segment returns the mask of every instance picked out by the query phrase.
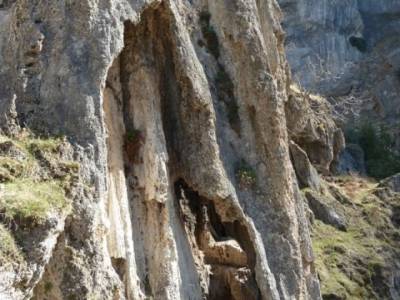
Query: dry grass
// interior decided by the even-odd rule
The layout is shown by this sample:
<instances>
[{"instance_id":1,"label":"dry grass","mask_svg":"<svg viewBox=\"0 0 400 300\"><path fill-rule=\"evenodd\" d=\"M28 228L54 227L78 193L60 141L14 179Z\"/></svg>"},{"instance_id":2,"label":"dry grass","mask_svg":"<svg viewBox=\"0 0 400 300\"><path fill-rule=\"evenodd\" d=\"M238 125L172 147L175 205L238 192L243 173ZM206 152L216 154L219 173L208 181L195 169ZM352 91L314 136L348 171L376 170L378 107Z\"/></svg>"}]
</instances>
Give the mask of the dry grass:
<instances>
[{"instance_id":1,"label":"dry grass","mask_svg":"<svg viewBox=\"0 0 400 300\"><path fill-rule=\"evenodd\" d=\"M50 213L56 213L68 209L69 206L64 193L64 190L58 182L36 182L29 180L18 180L11 183L2 184L0 192L0 212L5 220L30 220L38 224L44 223Z\"/></svg>"}]
</instances>

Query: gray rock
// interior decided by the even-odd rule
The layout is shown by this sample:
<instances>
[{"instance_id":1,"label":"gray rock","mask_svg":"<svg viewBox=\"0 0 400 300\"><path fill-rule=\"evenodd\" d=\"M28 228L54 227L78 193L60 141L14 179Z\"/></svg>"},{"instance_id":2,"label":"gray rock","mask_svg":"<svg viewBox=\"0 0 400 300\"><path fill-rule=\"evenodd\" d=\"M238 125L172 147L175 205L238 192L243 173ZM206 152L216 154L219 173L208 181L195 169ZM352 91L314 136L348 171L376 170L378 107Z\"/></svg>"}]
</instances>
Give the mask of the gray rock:
<instances>
[{"instance_id":1,"label":"gray rock","mask_svg":"<svg viewBox=\"0 0 400 300\"><path fill-rule=\"evenodd\" d=\"M309 207L313 211L315 218L320 220L325 223L331 225L336 228L342 231L346 231L347 227L345 218L337 213L334 208L330 207L327 203L328 201L323 198L325 197L313 191L305 190L305 196L308 202Z\"/></svg>"},{"instance_id":2,"label":"gray rock","mask_svg":"<svg viewBox=\"0 0 400 300\"><path fill-rule=\"evenodd\" d=\"M317 171L312 165L309 160L307 155L298 145L291 141L290 144L290 151L293 163L299 183L301 188L305 188L309 187L318 192L320 188L320 179Z\"/></svg>"},{"instance_id":3,"label":"gray rock","mask_svg":"<svg viewBox=\"0 0 400 300\"><path fill-rule=\"evenodd\" d=\"M289 83L279 8L275 0L253 1L241 0L215 1L145 0L99 0L61 1L17 0L11 8L0 12L0 80L0 103L0 127L8 130L18 123L41 135L64 136L72 145L74 159L79 162L81 185L73 199L73 210L45 261L39 263L24 285L16 278L0 284L1 299L143 299L202 299L216 295L220 298L253 299L320 299L318 280L314 270L311 242L304 206L290 161L285 108ZM243 159L249 167L247 171L257 184L253 189L241 190L235 179L235 166ZM240 265L229 264L232 252L241 259ZM200 232L203 238L200 243L197 237Z\"/></svg>"},{"instance_id":4,"label":"gray rock","mask_svg":"<svg viewBox=\"0 0 400 300\"><path fill-rule=\"evenodd\" d=\"M378 187L383 188L388 188L397 193L400 193L400 173L392 176L383 180L380 182Z\"/></svg>"},{"instance_id":5,"label":"gray rock","mask_svg":"<svg viewBox=\"0 0 400 300\"><path fill-rule=\"evenodd\" d=\"M0 156L6 156L19 160L24 160L26 157L26 153L23 152L16 144L11 141L6 141L4 142L0 142Z\"/></svg>"},{"instance_id":6,"label":"gray rock","mask_svg":"<svg viewBox=\"0 0 400 300\"><path fill-rule=\"evenodd\" d=\"M329 174L333 165L338 159L340 153L344 147L344 139L342 131L336 124L332 117L332 110L331 106L326 99L320 96L310 94L299 89L296 85L292 85L290 91L290 95L288 100L285 105L285 109L287 120L290 138L298 144L307 154L311 162L317 169L320 173Z\"/></svg>"},{"instance_id":7,"label":"gray rock","mask_svg":"<svg viewBox=\"0 0 400 300\"><path fill-rule=\"evenodd\" d=\"M398 121L400 114L400 107L398 99L400 92L399 76L400 56L400 2L396 0L349 0L345 1L331 0L279 0L284 16L283 26L287 34L286 47L288 59L294 80L299 82L305 88L326 97L334 104L336 120L343 126L352 126L356 123L363 121L385 124L395 139L395 149L399 149L400 143L400 137L398 133Z\"/></svg>"},{"instance_id":8,"label":"gray rock","mask_svg":"<svg viewBox=\"0 0 400 300\"><path fill-rule=\"evenodd\" d=\"M336 173L341 174L345 174L356 173L362 175L366 175L366 170L365 163L364 152L360 146L356 144L347 144L345 149L341 153L338 161L334 168Z\"/></svg>"}]
</instances>

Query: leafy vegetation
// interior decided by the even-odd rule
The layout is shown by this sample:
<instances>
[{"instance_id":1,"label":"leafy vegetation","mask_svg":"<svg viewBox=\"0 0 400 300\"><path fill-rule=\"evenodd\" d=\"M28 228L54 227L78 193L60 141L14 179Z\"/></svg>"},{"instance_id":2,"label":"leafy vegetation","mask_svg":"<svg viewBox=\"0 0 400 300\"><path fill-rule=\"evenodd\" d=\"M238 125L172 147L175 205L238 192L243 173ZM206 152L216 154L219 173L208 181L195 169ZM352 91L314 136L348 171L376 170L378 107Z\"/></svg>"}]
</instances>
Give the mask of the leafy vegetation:
<instances>
[{"instance_id":1,"label":"leafy vegetation","mask_svg":"<svg viewBox=\"0 0 400 300\"><path fill-rule=\"evenodd\" d=\"M136 129L130 129L129 131L128 129L125 135L125 140L128 142L135 142L139 139L141 135L141 131Z\"/></svg>"},{"instance_id":2,"label":"leafy vegetation","mask_svg":"<svg viewBox=\"0 0 400 300\"><path fill-rule=\"evenodd\" d=\"M254 187L257 181L257 178L256 173L252 167L243 160L237 165L235 174L240 188L243 189L249 189Z\"/></svg>"},{"instance_id":3,"label":"leafy vegetation","mask_svg":"<svg viewBox=\"0 0 400 300\"><path fill-rule=\"evenodd\" d=\"M382 179L390 176L396 173L400 172L400 154L394 150L394 140L388 132L387 128L383 127L378 128L370 123L363 123L360 127L347 131L346 134L347 141L351 143L355 143L360 145L364 152L367 171L370 176L378 179Z\"/></svg>"}]
</instances>

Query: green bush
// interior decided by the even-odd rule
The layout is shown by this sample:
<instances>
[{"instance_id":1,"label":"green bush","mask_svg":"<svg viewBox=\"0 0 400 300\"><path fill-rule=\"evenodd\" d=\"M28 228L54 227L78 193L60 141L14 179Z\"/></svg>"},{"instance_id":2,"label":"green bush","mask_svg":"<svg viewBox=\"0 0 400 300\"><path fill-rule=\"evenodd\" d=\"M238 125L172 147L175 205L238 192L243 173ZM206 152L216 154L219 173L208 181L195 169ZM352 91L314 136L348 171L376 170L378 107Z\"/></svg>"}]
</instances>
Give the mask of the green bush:
<instances>
[{"instance_id":1,"label":"green bush","mask_svg":"<svg viewBox=\"0 0 400 300\"><path fill-rule=\"evenodd\" d=\"M368 174L374 178L381 179L388 177L396 173L400 172L400 156L394 149L394 141L386 128L382 126L378 128L370 123L364 123L358 128L347 130L346 137L347 142L359 144L363 150L365 155L365 161Z\"/></svg>"}]
</instances>

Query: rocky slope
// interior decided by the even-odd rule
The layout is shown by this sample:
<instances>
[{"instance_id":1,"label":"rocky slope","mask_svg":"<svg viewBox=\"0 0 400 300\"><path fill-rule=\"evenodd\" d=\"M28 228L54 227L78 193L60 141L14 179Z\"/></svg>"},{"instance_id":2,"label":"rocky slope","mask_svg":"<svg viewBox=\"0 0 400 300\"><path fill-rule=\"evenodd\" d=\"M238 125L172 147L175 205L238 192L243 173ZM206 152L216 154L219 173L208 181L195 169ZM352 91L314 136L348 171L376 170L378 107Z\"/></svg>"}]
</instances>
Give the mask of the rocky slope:
<instances>
[{"instance_id":1,"label":"rocky slope","mask_svg":"<svg viewBox=\"0 0 400 300\"><path fill-rule=\"evenodd\" d=\"M327 174L320 164L322 152L321 141L333 141L333 138L314 138L316 145L305 145L294 135L290 150L300 185L309 207L313 243L317 259L316 267L321 282L322 298L327 299L399 299L399 246L398 208L400 201L398 190L398 175L380 182L364 176L368 174L380 178L400 171L399 86L400 53L399 48L400 1L351 1L279 0L283 13L283 27L287 34L285 46L293 78L301 88L296 89L314 99L310 104L319 118L332 115L335 121L346 133L346 148L337 155L330 165L330 170L347 176L319 176L317 171ZM317 99L328 99L327 105L315 105ZM287 109L288 120L295 110ZM297 124L293 118L288 124ZM319 95L314 97L310 91Z\"/></svg>"},{"instance_id":2,"label":"rocky slope","mask_svg":"<svg viewBox=\"0 0 400 300\"><path fill-rule=\"evenodd\" d=\"M26 0L8 1L0 2L0 76L2 84L0 88L0 124L5 134L15 140L22 127L30 128L34 135L53 140L62 134L71 146L70 158L80 165L78 182L71 201L71 208L61 217L52 213L45 217L56 218L60 225L51 235L52 243L32 242L27 249L40 249L46 253L40 260L21 250L29 271L23 276L20 270L9 271L2 264L0 272L0 299L320 299L320 294L303 199L299 191L290 159L286 116L290 81L284 51L279 7L274 0L260 1L111 0L53 1ZM304 128L304 145L321 135L330 139L322 143L326 153L320 156L320 167L326 171L337 152L333 147L337 130L331 123L326 130L314 132L321 119L306 117L310 126ZM10 241L12 249L25 249L12 228L3 221L1 238ZM38 229L44 235L46 230L34 226L24 229L34 238ZM13 185L11 176L4 185ZM37 177L35 184L45 180Z\"/></svg>"}]
</instances>

